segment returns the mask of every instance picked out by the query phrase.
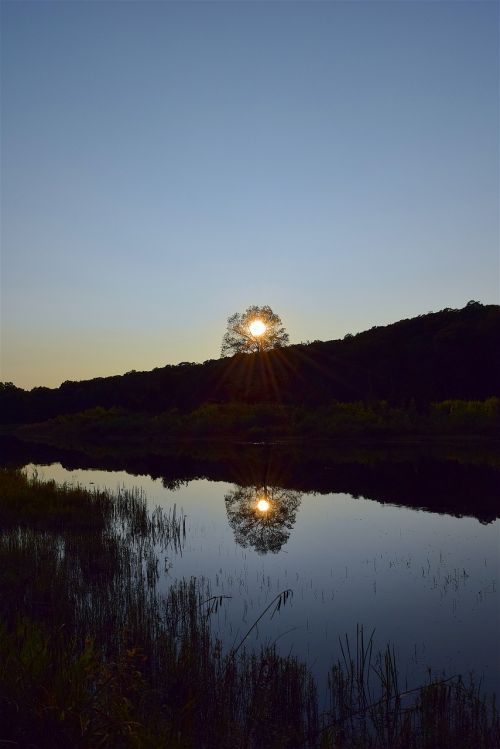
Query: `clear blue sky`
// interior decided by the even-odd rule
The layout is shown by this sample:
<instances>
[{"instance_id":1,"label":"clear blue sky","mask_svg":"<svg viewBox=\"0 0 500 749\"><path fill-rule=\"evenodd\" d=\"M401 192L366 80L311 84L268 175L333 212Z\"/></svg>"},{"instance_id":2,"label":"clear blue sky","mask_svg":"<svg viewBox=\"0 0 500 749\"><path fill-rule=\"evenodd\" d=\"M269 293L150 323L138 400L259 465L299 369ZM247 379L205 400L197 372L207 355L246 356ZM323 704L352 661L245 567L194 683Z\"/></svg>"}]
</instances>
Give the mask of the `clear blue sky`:
<instances>
[{"instance_id":1,"label":"clear blue sky","mask_svg":"<svg viewBox=\"0 0 500 749\"><path fill-rule=\"evenodd\" d=\"M227 316L250 305L269 304L282 318L292 341L327 339L445 307L460 307L473 298L485 303L499 303L499 145L498 2L403 2L2 2L2 363L0 378L27 387L217 357Z\"/></svg>"}]
</instances>

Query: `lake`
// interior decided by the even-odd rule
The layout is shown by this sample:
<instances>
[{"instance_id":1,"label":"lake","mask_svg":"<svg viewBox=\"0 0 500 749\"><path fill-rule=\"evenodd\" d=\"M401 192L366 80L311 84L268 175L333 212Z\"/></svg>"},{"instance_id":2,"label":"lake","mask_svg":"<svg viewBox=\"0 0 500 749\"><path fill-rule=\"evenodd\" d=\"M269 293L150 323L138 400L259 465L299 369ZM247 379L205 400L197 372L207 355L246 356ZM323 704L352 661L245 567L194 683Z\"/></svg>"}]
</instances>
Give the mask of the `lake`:
<instances>
[{"instance_id":1,"label":"lake","mask_svg":"<svg viewBox=\"0 0 500 749\"><path fill-rule=\"evenodd\" d=\"M500 683L499 602L500 521L498 517L499 467L493 458L447 449L439 455L420 449L350 452L317 447L302 455L300 450L255 446L199 448L194 456L185 450L156 455L84 455L25 445L20 452L7 451L6 464L22 466L42 478L97 488L140 488L151 506L173 507L186 516L186 536L181 550L161 554L162 587L179 578L203 578L213 596L226 596L212 617L212 626L227 648L238 644L279 593L288 589L293 593L277 612L273 603L244 643L250 648L274 641L282 654L292 653L306 661L318 679L322 695L329 667L340 655L339 636L355 642L357 625L363 625L366 637L374 630L375 649L393 642L403 681L411 688L424 681L429 667L435 673L466 675L473 670L487 691L498 691Z\"/></svg>"}]
</instances>

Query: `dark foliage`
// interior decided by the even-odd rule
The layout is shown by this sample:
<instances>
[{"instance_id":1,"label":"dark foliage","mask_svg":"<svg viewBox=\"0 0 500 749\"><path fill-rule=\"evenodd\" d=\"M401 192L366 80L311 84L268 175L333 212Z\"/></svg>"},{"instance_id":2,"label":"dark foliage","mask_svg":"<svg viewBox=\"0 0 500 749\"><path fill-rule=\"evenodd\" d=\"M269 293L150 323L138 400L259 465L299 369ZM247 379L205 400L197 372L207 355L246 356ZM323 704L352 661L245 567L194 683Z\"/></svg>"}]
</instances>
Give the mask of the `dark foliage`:
<instances>
[{"instance_id":1,"label":"dark foliage","mask_svg":"<svg viewBox=\"0 0 500 749\"><path fill-rule=\"evenodd\" d=\"M0 440L0 451L5 465L21 467L29 463L42 464L60 463L67 469L125 470L130 473L162 479L165 486L173 489L193 479L203 478L237 484L246 487L277 486L299 497L301 493L345 493L382 502L453 514L474 516L483 522L490 522L499 517L500 455L497 442L461 445L416 443L375 445L342 442L331 444L313 442L309 445L286 444L278 445L200 442L180 444L176 442L157 451L150 451L146 443L140 451L98 449L88 452L4 438Z\"/></svg>"},{"instance_id":2,"label":"dark foliage","mask_svg":"<svg viewBox=\"0 0 500 749\"><path fill-rule=\"evenodd\" d=\"M342 659L333 665L328 691L330 705L322 714L316 685L306 665L292 656L280 657L272 646L251 654L240 648L247 636L226 653L210 629L214 598L194 580L177 582L166 593L159 590L157 545L167 551L181 532L178 519L147 513L144 498L128 493L91 492L28 479L20 473L0 470L0 745L44 749L67 747L126 749L169 747L173 749L381 749L463 749L498 747L500 725L493 698L486 697L472 680L465 684L460 677L442 678L411 689L402 687L393 648L377 653L359 625L351 646L347 635L341 641ZM271 616L285 604L292 591L286 589L272 600L252 628L274 607ZM40 508L47 506L46 522ZM12 523L16 508L19 524Z\"/></svg>"},{"instance_id":3,"label":"dark foliage","mask_svg":"<svg viewBox=\"0 0 500 749\"><path fill-rule=\"evenodd\" d=\"M269 306L260 307L255 305L248 308L242 313L235 313L228 318L227 329L222 341L221 356L233 355L239 353L255 353L282 347L288 344L289 337L283 326L281 319ZM256 321L261 322L265 329L262 334L252 335L251 324Z\"/></svg>"},{"instance_id":4,"label":"dark foliage","mask_svg":"<svg viewBox=\"0 0 500 749\"><path fill-rule=\"evenodd\" d=\"M333 400L346 402L384 400L393 405L414 405L420 411L425 410L430 402L451 399L481 399L500 394L500 305L483 306L474 302L459 310L448 309L371 330L340 340L296 345L253 354L238 354L231 358L207 361L203 364L183 364L156 369L150 372L133 372L123 375L78 382L66 382L56 389L38 387L26 392L8 383L0 387L0 411L2 423L17 423L43 421L61 414L74 413L97 407L108 409L118 407L131 411L155 414L176 408L182 412L194 410L204 404L236 402L245 403L283 403L309 408L330 404Z\"/></svg>"},{"instance_id":5,"label":"dark foliage","mask_svg":"<svg viewBox=\"0 0 500 749\"><path fill-rule=\"evenodd\" d=\"M287 542L296 519L297 511L300 505L301 497L300 493L278 487L248 487L236 486L224 497L229 524L233 531L237 543L244 547L253 547L259 554L278 553ZM262 512L255 506L259 500L264 500L268 506Z\"/></svg>"}]
</instances>

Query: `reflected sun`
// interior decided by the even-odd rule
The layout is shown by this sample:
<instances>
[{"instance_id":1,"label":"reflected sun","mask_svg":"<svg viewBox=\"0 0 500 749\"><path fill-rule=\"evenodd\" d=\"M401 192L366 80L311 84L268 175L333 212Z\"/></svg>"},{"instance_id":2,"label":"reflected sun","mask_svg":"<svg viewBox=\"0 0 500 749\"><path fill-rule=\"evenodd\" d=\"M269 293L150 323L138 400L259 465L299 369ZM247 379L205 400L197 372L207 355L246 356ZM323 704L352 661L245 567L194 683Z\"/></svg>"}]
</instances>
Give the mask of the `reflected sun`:
<instances>
[{"instance_id":1,"label":"reflected sun","mask_svg":"<svg viewBox=\"0 0 500 749\"><path fill-rule=\"evenodd\" d=\"M265 499L260 499L257 504L257 509L261 512L267 512L270 508L270 503Z\"/></svg>"},{"instance_id":2,"label":"reflected sun","mask_svg":"<svg viewBox=\"0 0 500 749\"><path fill-rule=\"evenodd\" d=\"M250 323L249 328L250 332L254 337L258 337L264 334L266 330L266 326L260 319L256 319Z\"/></svg>"}]
</instances>

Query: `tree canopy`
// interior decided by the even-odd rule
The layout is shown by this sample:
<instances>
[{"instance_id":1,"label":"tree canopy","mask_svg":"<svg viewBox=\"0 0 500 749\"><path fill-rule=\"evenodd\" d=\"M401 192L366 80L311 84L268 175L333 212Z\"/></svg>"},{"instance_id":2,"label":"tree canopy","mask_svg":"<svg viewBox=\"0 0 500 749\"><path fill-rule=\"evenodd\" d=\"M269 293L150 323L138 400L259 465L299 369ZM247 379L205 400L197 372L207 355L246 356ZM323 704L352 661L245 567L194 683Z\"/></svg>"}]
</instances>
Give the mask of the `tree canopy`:
<instances>
[{"instance_id":1,"label":"tree canopy","mask_svg":"<svg viewBox=\"0 0 500 749\"><path fill-rule=\"evenodd\" d=\"M288 344L289 338L288 334L283 326L281 319L269 306L250 306L242 313L235 313L228 318L227 329L222 341L221 356L233 355L237 353L254 353L284 346Z\"/></svg>"},{"instance_id":2,"label":"tree canopy","mask_svg":"<svg viewBox=\"0 0 500 749\"><path fill-rule=\"evenodd\" d=\"M237 486L225 496L225 501L229 524L234 532L236 542L243 547L253 547L259 554L278 553L286 542L295 523L297 511L300 505L302 496L299 492L278 487L245 487Z\"/></svg>"},{"instance_id":3,"label":"tree canopy","mask_svg":"<svg viewBox=\"0 0 500 749\"><path fill-rule=\"evenodd\" d=\"M412 401L420 409L431 403L450 399L481 400L500 396L500 305L473 304L457 310L447 309L364 331L346 339L290 345L265 352L265 356L236 356L232 359L220 358L197 364L166 365L153 370L65 383L58 388L38 387L28 391L9 384L0 386L0 423L18 424L38 422L95 408L122 409L132 412L158 414L171 410L173 420L177 409L182 414L217 404L231 404L235 411L230 424L247 423L238 410L241 404L263 405L264 413L256 412L251 425L257 429L275 423L274 416L266 416L265 404L280 402L289 406L313 409L332 406L333 401L355 403L383 400L394 406L408 406ZM206 424L211 421L197 417L195 421Z\"/></svg>"}]
</instances>

